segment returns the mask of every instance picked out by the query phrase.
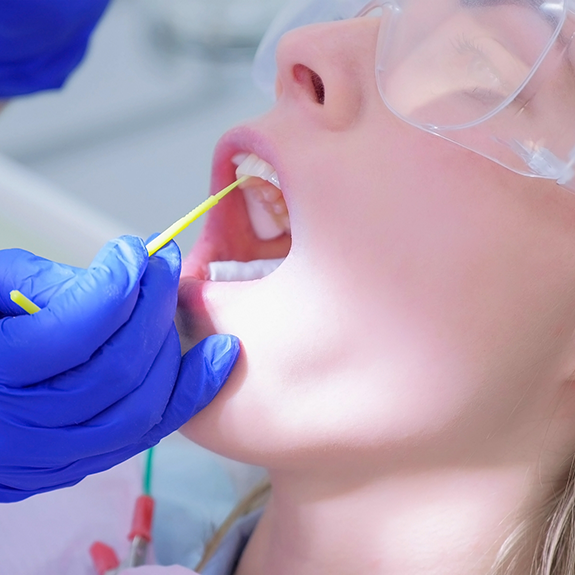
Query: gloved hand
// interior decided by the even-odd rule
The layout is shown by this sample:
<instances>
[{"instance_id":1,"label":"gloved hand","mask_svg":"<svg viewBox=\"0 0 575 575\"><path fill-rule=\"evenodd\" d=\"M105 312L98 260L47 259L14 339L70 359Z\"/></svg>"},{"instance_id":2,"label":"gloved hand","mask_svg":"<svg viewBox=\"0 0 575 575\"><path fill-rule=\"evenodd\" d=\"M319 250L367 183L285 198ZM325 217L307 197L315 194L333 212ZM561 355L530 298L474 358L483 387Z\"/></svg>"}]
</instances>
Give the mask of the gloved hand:
<instances>
[{"instance_id":1,"label":"gloved hand","mask_svg":"<svg viewBox=\"0 0 575 575\"><path fill-rule=\"evenodd\" d=\"M0 0L0 100L13 96L61 87L68 76L81 61L86 51L90 35L110 0Z\"/></svg>"},{"instance_id":2,"label":"gloved hand","mask_svg":"<svg viewBox=\"0 0 575 575\"><path fill-rule=\"evenodd\" d=\"M57 264L21 250L0 250L0 427L0 502L20 500L37 493L75 484L87 475L107 469L156 444L162 438L178 428L209 403L226 380L239 354L239 342L234 336L210 336L181 358L179 339L174 325L181 254L173 241L149 259L143 240L126 236L108 243L87 270ZM18 289L43 309L30 316L8 299L12 289Z\"/></svg>"}]
</instances>

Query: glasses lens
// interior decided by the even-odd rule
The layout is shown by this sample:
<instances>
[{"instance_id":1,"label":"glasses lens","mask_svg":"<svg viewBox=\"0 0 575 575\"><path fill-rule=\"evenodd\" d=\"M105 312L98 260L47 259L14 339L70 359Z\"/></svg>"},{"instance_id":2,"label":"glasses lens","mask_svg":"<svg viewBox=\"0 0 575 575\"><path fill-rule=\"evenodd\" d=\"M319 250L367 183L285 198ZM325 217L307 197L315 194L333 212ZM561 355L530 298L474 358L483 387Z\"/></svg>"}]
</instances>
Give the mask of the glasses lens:
<instances>
[{"instance_id":1,"label":"glasses lens","mask_svg":"<svg viewBox=\"0 0 575 575\"><path fill-rule=\"evenodd\" d=\"M253 71L253 77L256 84L261 90L273 97L275 90L275 82L277 71L275 56L278 43L283 35L292 30L306 25L325 22L329 22L351 18L358 14L368 2L364 0L291 0L275 19L262 39L254 60Z\"/></svg>"},{"instance_id":2,"label":"glasses lens","mask_svg":"<svg viewBox=\"0 0 575 575\"><path fill-rule=\"evenodd\" d=\"M519 109L523 98L528 97L528 82L556 39L563 21L564 8L562 1L548 2L533 0L406 0L396 3L389 30L382 31L377 74L379 88L386 103L395 113L412 123L434 130L459 128L481 121L510 105L510 114Z\"/></svg>"}]
</instances>

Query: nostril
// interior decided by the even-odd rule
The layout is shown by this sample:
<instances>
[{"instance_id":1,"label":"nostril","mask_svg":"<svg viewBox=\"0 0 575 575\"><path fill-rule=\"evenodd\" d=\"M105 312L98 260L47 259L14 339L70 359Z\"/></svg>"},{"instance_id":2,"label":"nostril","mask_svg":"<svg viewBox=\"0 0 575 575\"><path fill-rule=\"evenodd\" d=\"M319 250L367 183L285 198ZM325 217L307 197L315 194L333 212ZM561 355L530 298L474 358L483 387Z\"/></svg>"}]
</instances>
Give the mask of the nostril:
<instances>
[{"instance_id":1,"label":"nostril","mask_svg":"<svg viewBox=\"0 0 575 575\"><path fill-rule=\"evenodd\" d=\"M312 82L316 95L317 102L323 106L325 102L325 88L322 80L320 76L311 70L311 78Z\"/></svg>"},{"instance_id":2,"label":"nostril","mask_svg":"<svg viewBox=\"0 0 575 575\"><path fill-rule=\"evenodd\" d=\"M322 79L316 72L301 64L294 65L293 71L294 77L297 82L307 88L314 97L317 104L324 105L325 101L325 87Z\"/></svg>"}]
</instances>

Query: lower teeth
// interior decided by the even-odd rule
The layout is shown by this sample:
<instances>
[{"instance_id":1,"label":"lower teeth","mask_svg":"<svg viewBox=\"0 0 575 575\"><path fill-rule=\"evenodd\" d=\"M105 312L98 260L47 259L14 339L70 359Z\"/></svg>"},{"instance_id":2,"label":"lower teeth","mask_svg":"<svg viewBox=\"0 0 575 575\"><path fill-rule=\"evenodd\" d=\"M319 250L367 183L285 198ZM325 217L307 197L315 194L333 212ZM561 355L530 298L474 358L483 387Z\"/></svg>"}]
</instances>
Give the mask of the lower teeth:
<instances>
[{"instance_id":1,"label":"lower teeth","mask_svg":"<svg viewBox=\"0 0 575 575\"><path fill-rule=\"evenodd\" d=\"M260 279L270 274L277 269L284 260L284 258L274 259L254 260L249 262L227 261L217 261L208 263L208 280L221 282L230 281L244 281Z\"/></svg>"}]
</instances>

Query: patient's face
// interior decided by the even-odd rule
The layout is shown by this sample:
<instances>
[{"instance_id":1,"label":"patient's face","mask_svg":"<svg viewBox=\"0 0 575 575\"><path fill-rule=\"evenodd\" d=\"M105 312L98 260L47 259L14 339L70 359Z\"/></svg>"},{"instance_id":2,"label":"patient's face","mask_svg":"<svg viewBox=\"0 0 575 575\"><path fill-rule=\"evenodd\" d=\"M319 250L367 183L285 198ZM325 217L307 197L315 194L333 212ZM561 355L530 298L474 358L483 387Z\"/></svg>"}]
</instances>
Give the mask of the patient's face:
<instances>
[{"instance_id":1,"label":"patient's face","mask_svg":"<svg viewBox=\"0 0 575 575\"><path fill-rule=\"evenodd\" d=\"M491 457L513 452L522 457L517 441L528 448L535 415L552 410L549 383L561 380L574 367L569 345L575 325L575 198L553 183L521 177L469 151L401 122L386 109L375 86L374 67L377 22L372 18L309 27L290 33L279 47L278 101L272 111L225 136L216 153L213 191L233 180L232 156L240 151L254 152L277 168L290 218L291 234L262 242L253 235L241 192L234 193L212 212L204 234L185 264L180 295L179 328L187 348L210 333L234 333L244 344L239 364L215 401L185 426L184 433L213 450L241 460L277 468L316 466L321 470L360 459L367 465L410 461L413 465L439 458ZM279 269L261 280L246 282L204 282L206 262L215 259L248 260L283 256L289 254ZM321 89L311 70L321 78L326 101L321 103Z\"/></svg>"}]
</instances>

